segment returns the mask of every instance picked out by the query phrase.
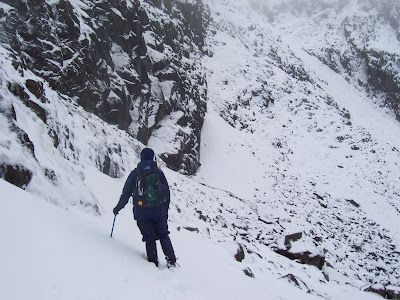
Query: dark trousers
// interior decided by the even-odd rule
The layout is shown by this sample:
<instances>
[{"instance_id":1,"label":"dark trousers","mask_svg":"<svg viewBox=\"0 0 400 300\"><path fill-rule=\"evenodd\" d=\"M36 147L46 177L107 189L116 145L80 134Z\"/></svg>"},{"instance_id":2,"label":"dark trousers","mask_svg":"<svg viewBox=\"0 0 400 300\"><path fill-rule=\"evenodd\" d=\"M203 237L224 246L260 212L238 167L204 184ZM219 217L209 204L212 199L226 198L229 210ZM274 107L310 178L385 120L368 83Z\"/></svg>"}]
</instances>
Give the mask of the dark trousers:
<instances>
[{"instance_id":1,"label":"dark trousers","mask_svg":"<svg viewBox=\"0 0 400 300\"><path fill-rule=\"evenodd\" d=\"M173 247L169 235L167 218L166 217L159 220L150 219L152 220L137 220L137 224L141 233L143 237L142 241L143 240L146 244L146 250L148 261L158 263L158 259L157 250L156 240L160 240L160 242L163 252L166 257L167 261L175 263L176 259Z\"/></svg>"}]
</instances>

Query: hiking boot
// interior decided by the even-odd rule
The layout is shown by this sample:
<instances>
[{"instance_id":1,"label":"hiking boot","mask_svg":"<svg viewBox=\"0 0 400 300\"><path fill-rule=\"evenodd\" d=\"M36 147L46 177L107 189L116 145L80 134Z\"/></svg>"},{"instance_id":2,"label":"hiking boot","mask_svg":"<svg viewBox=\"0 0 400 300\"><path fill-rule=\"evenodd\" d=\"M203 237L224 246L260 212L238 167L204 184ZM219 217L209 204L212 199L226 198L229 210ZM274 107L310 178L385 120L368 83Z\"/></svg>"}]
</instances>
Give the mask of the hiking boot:
<instances>
[{"instance_id":1,"label":"hiking boot","mask_svg":"<svg viewBox=\"0 0 400 300\"><path fill-rule=\"evenodd\" d=\"M172 259L166 258L167 264L167 268L170 268L177 267L177 265L176 258Z\"/></svg>"},{"instance_id":2,"label":"hiking boot","mask_svg":"<svg viewBox=\"0 0 400 300\"><path fill-rule=\"evenodd\" d=\"M149 260L149 262L154 263L157 268L159 265L158 261L156 260L157 261L153 261Z\"/></svg>"}]
</instances>

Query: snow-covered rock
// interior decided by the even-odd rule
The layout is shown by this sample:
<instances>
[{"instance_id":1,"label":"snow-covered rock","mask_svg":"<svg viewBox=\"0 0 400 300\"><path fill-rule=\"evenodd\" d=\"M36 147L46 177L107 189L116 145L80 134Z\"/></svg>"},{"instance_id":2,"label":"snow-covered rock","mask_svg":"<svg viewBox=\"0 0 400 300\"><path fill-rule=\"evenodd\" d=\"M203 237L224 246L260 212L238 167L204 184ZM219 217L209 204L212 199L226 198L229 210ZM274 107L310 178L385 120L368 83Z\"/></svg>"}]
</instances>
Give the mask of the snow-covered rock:
<instances>
[{"instance_id":1,"label":"snow-covered rock","mask_svg":"<svg viewBox=\"0 0 400 300\"><path fill-rule=\"evenodd\" d=\"M182 112L174 131L167 142L177 144L175 148L167 148L173 152L166 152L167 147L159 147L162 157L169 167L192 175L199 166L199 147L200 131L206 109L207 94L205 76L199 61L202 55L204 40L204 31L207 23L206 12L201 2L168 1L168 5L160 1L148 1L128 0L124 1L110 0L101 2L88 0L76 1L9 1L3 0L0 12L0 41L10 53L8 59L12 60L13 67L23 75L24 71L29 70L39 77L38 82L46 81L51 89L68 97L88 111L97 115L109 124L115 124L146 145L154 131L162 126L162 120L175 112Z\"/></svg>"},{"instance_id":2,"label":"snow-covered rock","mask_svg":"<svg viewBox=\"0 0 400 300\"><path fill-rule=\"evenodd\" d=\"M375 101L378 105L390 108L398 120L400 120L400 22L400 3L395 0L376 1L372 0L350 0L340 1L306 0L264 1L251 0L254 6L260 11L267 15L274 25L280 28L283 37L296 40L303 49L320 60L353 84L369 93L369 97Z\"/></svg>"}]
</instances>

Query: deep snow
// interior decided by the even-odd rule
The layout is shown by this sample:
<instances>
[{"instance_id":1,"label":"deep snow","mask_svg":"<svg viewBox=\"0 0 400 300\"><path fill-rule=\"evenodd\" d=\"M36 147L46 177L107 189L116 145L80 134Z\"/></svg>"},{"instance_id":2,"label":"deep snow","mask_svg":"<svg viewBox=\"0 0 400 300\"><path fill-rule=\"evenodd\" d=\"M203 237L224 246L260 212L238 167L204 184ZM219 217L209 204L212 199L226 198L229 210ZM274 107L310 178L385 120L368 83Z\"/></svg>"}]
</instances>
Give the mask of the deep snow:
<instances>
[{"instance_id":1,"label":"deep snow","mask_svg":"<svg viewBox=\"0 0 400 300\"><path fill-rule=\"evenodd\" d=\"M241 299L249 297L253 299L294 299L318 299L297 289L277 280L253 279L244 276L239 263L234 261L229 247L204 239L200 236L185 230L177 231L173 227L171 235L179 258L180 268L167 270L163 261L158 269L145 260L144 248L138 231L131 215L130 206L117 216L113 240L109 237L113 215L107 212L101 217L96 217L74 210L66 211L13 186L0 179L1 200L0 209L3 213L0 219L0 235L2 242L0 253L0 262L1 266L0 279L1 284L0 299L130 299L134 298L149 299ZM123 180L113 180L95 171L91 171L90 178L104 209L111 211Z\"/></svg>"}]
</instances>

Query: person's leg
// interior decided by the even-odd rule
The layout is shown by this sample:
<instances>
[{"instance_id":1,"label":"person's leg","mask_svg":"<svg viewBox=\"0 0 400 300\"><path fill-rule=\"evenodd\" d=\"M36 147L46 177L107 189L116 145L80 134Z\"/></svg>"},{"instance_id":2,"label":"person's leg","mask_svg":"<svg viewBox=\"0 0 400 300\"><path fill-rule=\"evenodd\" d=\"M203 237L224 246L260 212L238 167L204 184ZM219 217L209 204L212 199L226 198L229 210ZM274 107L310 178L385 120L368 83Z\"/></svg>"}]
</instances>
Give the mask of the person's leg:
<instances>
[{"instance_id":1,"label":"person's leg","mask_svg":"<svg viewBox=\"0 0 400 300\"><path fill-rule=\"evenodd\" d=\"M158 266L158 262L157 247L156 242L154 239L153 241L149 241L145 242L146 248L147 258L149 262L153 262L156 266Z\"/></svg>"},{"instance_id":2,"label":"person's leg","mask_svg":"<svg viewBox=\"0 0 400 300\"><path fill-rule=\"evenodd\" d=\"M156 241L157 238L155 228L152 222L146 221L137 221L137 224L141 233L143 237L142 240L145 241L147 258L149 262L153 262L157 267L158 265L158 259Z\"/></svg>"},{"instance_id":3,"label":"person's leg","mask_svg":"<svg viewBox=\"0 0 400 300\"><path fill-rule=\"evenodd\" d=\"M157 237L160 241L163 252L166 257L166 259L170 264L174 265L176 261L176 257L174 251L171 240L169 236L168 225L167 220L168 219L164 218L163 219L156 223L156 233Z\"/></svg>"},{"instance_id":4,"label":"person's leg","mask_svg":"<svg viewBox=\"0 0 400 300\"><path fill-rule=\"evenodd\" d=\"M172 243L169 236L167 236L165 237L160 239L161 246L165 256L166 256L166 259L170 264L175 265L176 261L176 258L172 244Z\"/></svg>"}]
</instances>

